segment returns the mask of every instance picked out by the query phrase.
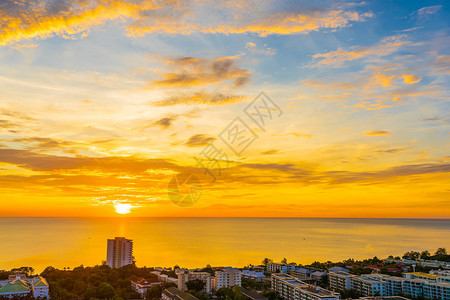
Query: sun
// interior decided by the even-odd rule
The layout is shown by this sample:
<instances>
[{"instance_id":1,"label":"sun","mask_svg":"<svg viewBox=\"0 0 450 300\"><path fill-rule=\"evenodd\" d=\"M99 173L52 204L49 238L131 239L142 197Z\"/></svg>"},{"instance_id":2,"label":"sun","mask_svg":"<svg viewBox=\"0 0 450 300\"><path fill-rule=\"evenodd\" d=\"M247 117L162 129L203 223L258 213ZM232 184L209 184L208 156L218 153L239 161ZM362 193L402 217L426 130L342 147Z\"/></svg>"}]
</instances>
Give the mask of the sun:
<instances>
[{"instance_id":1,"label":"sun","mask_svg":"<svg viewBox=\"0 0 450 300\"><path fill-rule=\"evenodd\" d=\"M131 209L133 206L130 204L117 203L115 204L114 205L116 213L121 214L126 214L130 213Z\"/></svg>"}]
</instances>

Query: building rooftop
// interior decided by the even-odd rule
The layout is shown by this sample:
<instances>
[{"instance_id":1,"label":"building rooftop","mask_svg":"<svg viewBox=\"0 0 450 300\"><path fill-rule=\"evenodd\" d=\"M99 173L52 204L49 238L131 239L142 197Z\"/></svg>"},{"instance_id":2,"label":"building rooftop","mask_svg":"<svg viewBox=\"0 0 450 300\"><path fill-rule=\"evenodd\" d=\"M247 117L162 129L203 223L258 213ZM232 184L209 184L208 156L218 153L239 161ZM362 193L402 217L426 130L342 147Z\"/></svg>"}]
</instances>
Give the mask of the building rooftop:
<instances>
[{"instance_id":1,"label":"building rooftop","mask_svg":"<svg viewBox=\"0 0 450 300\"><path fill-rule=\"evenodd\" d=\"M363 297L359 299L370 300L409 300L409 298L407 298L399 296L372 296L368 297Z\"/></svg>"},{"instance_id":2,"label":"building rooftop","mask_svg":"<svg viewBox=\"0 0 450 300\"><path fill-rule=\"evenodd\" d=\"M143 285L148 285L154 283L158 283L161 282L157 279L159 278L146 278L148 279L143 278L133 275L129 277L130 280L138 284Z\"/></svg>"},{"instance_id":3,"label":"building rooftop","mask_svg":"<svg viewBox=\"0 0 450 300\"><path fill-rule=\"evenodd\" d=\"M432 279L435 279L442 276L438 275L432 274L420 272L410 272L408 273L403 273L406 274L410 274L412 275L424 277Z\"/></svg>"},{"instance_id":4,"label":"building rooftop","mask_svg":"<svg viewBox=\"0 0 450 300\"><path fill-rule=\"evenodd\" d=\"M313 294L318 297L328 297L336 295L337 294L333 292L319 287L314 285L311 285L296 278L292 276L284 275L273 274L272 276L274 276L283 279L284 282L302 290L307 293L312 294Z\"/></svg>"},{"instance_id":5,"label":"building rooftop","mask_svg":"<svg viewBox=\"0 0 450 300\"><path fill-rule=\"evenodd\" d=\"M329 274L333 274L343 277L351 277L356 276L349 273L342 271L338 271L336 272L332 272Z\"/></svg>"},{"instance_id":6,"label":"building rooftop","mask_svg":"<svg viewBox=\"0 0 450 300\"><path fill-rule=\"evenodd\" d=\"M404 277L404 282L409 282L424 283L428 283L429 281L425 279L413 278L415 279L405 279Z\"/></svg>"},{"instance_id":7,"label":"building rooftop","mask_svg":"<svg viewBox=\"0 0 450 300\"><path fill-rule=\"evenodd\" d=\"M377 279L368 277L360 277L357 279L364 281L372 283L380 283L381 281Z\"/></svg>"},{"instance_id":8,"label":"building rooftop","mask_svg":"<svg viewBox=\"0 0 450 300\"><path fill-rule=\"evenodd\" d=\"M267 298L256 292L247 290L247 289L241 287L240 289L243 295L253 300L267 300Z\"/></svg>"},{"instance_id":9,"label":"building rooftop","mask_svg":"<svg viewBox=\"0 0 450 300\"><path fill-rule=\"evenodd\" d=\"M15 280L8 283L2 287L0 289L0 295L4 294L15 293L21 293L21 292L25 293L29 292L29 289L27 283L26 283L22 280Z\"/></svg>"},{"instance_id":10,"label":"building rooftop","mask_svg":"<svg viewBox=\"0 0 450 300\"><path fill-rule=\"evenodd\" d=\"M33 279L35 280L34 282L34 286L40 287L44 286L48 286L48 284L46 280L42 277L40 277Z\"/></svg>"},{"instance_id":11,"label":"building rooftop","mask_svg":"<svg viewBox=\"0 0 450 300\"><path fill-rule=\"evenodd\" d=\"M175 287L171 287L164 290L163 293L171 298L179 300L198 300L198 298L188 293L182 291Z\"/></svg>"}]
</instances>

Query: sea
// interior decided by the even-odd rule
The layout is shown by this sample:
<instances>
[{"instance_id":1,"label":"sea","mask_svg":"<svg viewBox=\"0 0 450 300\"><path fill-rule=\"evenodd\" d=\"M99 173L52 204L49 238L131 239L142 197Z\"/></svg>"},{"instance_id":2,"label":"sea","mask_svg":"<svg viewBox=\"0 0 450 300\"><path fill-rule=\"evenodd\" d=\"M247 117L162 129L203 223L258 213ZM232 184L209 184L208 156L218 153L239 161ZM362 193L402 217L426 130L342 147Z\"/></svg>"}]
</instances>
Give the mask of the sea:
<instances>
[{"instance_id":1,"label":"sea","mask_svg":"<svg viewBox=\"0 0 450 300\"><path fill-rule=\"evenodd\" d=\"M390 255L399 256L408 251L434 251L439 247L445 247L450 251L450 219L343 219L313 218L140 218L124 217L122 218L0 218L0 269L8 270L15 267L32 266L38 273L48 266L59 268L73 268L81 265L92 266L100 264L106 260L106 251L107 239L122 236L133 240L136 265L140 267L172 267L176 265L189 268L202 267L207 265L243 267L251 264L258 265L265 257L278 261L286 258L288 262L295 262L299 264L309 264L315 261L341 261L348 258L361 259L374 257L385 258Z\"/></svg>"}]
</instances>

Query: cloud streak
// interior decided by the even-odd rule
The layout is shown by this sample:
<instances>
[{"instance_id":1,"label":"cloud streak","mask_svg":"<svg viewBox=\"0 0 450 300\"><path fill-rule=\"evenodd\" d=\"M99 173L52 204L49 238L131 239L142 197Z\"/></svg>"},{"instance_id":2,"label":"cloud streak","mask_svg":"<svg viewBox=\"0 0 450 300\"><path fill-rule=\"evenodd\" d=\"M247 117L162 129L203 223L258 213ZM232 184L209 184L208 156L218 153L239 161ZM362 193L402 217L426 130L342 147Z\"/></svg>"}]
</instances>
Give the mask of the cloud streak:
<instances>
[{"instance_id":1,"label":"cloud streak","mask_svg":"<svg viewBox=\"0 0 450 300\"><path fill-rule=\"evenodd\" d=\"M168 1L154 0L135 1L131 0L83 0L63 1L25 0L21 1L3 0L0 6L0 17L2 21L0 28L0 46L6 46L32 39L45 39L57 36L74 39L78 36L85 37L91 29L105 24L109 22L123 22L127 24L127 33L132 36L140 36L151 33L166 34L178 34L187 35L195 33L248 34L256 34L263 36L275 34L282 35L301 33L307 33L324 29L335 29L350 26L352 22L362 22L373 16L370 12L361 13L354 11L346 11L341 9L321 10L315 10L300 12L274 12L270 14L243 14L238 10L233 10L225 5L215 5L220 15L231 15L228 22L218 21L224 18L216 18L208 22L201 22L210 15L212 10L208 3L196 2L185 0L172 0Z\"/></svg>"},{"instance_id":2,"label":"cloud streak","mask_svg":"<svg viewBox=\"0 0 450 300\"><path fill-rule=\"evenodd\" d=\"M404 35L397 35L384 38L376 44L370 46L362 47L356 46L345 49L343 48L338 48L337 50L324 53L320 53L313 55L314 62L311 67L323 66L332 67L338 67L346 62L369 57L380 57L387 56L397 51L401 47L408 44L407 36L403 34Z\"/></svg>"},{"instance_id":3,"label":"cloud streak","mask_svg":"<svg viewBox=\"0 0 450 300\"><path fill-rule=\"evenodd\" d=\"M364 134L364 135L369 136L387 136L391 134L387 131L381 130L372 130L370 131L366 131Z\"/></svg>"},{"instance_id":4,"label":"cloud streak","mask_svg":"<svg viewBox=\"0 0 450 300\"><path fill-rule=\"evenodd\" d=\"M165 59L166 66L175 71L174 72L162 74L163 79L153 81L149 83L149 86L166 87L181 87L204 86L231 81L231 86L235 88L245 86L250 80L250 71L241 68L236 61L237 57L222 57L211 59L205 58L184 57L180 58L175 58Z\"/></svg>"},{"instance_id":5,"label":"cloud streak","mask_svg":"<svg viewBox=\"0 0 450 300\"><path fill-rule=\"evenodd\" d=\"M0 6L0 17L2 20L0 27L0 46L4 46L31 39L44 39L56 36L60 36L66 38L70 38L78 34L82 33L86 34L92 27L102 25L109 21L119 20L121 18L137 18L142 12L159 8L157 1L140 1L92 0L58 1L26 0L22 1L4 0Z\"/></svg>"},{"instance_id":6,"label":"cloud streak","mask_svg":"<svg viewBox=\"0 0 450 300\"><path fill-rule=\"evenodd\" d=\"M205 146L217 139L216 137L210 135L204 134L197 134L192 136L191 136L185 144L186 146L193 147L198 147Z\"/></svg>"},{"instance_id":7,"label":"cloud streak","mask_svg":"<svg viewBox=\"0 0 450 300\"><path fill-rule=\"evenodd\" d=\"M151 18L142 19L131 25L128 29L130 34L134 36L140 36L150 33L179 34L189 35L194 33L215 34L256 34L263 37L270 35L280 35L303 34L324 29L336 29L350 26L352 22L362 22L374 16L371 12L359 13L355 11L333 10L325 11L321 10L305 12L296 13L294 12L280 12L267 16L247 16L247 20L241 16L236 15L233 21L229 23L203 24L182 19L176 22L170 23L163 23Z\"/></svg>"},{"instance_id":8,"label":"cloud streak","mask_svg":"<svg viewBox=\"0 0 450 300\"><path fill-rule=\"evenodd\" d=\"M210 106L233 104L242 102L248 99L244 96L239 96L227 94L219 93L214 93L196 92L194 93L186 93L178 96L174 96L170 97L160 100L150 102L151 106L163 107L167 106L186 105L212 105Z\"/></svg>"}]
</instances>

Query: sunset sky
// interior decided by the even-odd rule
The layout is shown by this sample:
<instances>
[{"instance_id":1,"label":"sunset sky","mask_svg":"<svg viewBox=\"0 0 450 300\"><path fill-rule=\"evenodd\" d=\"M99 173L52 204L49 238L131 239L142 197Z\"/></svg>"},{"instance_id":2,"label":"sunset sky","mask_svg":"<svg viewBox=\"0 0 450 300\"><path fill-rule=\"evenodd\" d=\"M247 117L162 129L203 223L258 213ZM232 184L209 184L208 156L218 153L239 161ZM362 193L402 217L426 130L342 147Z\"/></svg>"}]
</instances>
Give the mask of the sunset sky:
<instances>
[{"instance_id":1,"label":"sunset sky","mask_svg":"<svg viewBox=\"0 0 450 300\"><path fill-rule=\"evenodd\" d=\"M152 0L1 0L0 9L0 216L119 216L121 212L134 217L361 217L450 218L450 106L449 102L450 48L450 4L445 1L307 1L241 0L216 1ZM202 196L192 207L178 207L168 199L168 184L176 173L196 174L201 182ZM219 136L238 116L257 137L238 157ZM263 91L278 107L262 129L245 113L246 107ZM196 161L208 144L220 148L226 155L226 170L209 169L217 175L215 182Z\"/></svg>"}]
</instances>

